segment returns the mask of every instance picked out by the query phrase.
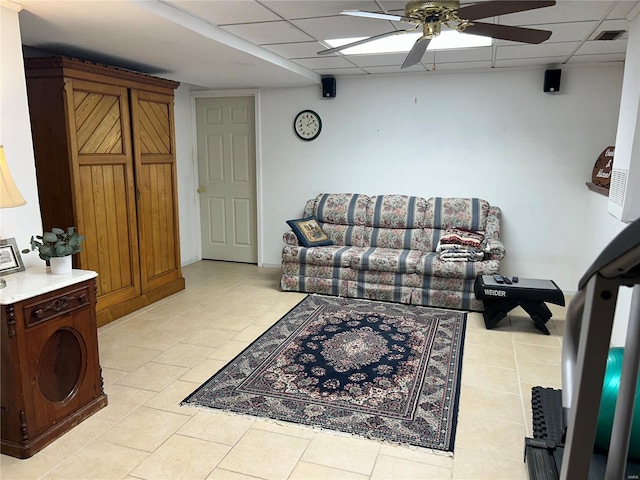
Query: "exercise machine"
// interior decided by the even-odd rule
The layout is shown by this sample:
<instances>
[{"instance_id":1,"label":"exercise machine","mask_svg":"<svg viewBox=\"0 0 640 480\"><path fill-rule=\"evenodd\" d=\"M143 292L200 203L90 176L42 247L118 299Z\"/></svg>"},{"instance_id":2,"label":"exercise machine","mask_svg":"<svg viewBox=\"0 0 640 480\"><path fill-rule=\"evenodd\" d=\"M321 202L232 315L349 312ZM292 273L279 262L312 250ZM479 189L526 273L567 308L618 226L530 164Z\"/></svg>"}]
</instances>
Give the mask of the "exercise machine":
<instances>
[{"instance_id":1,"label":"exercise machine","mask_svg":"<svg viewBox=\"0 0 640 480\"><path fill-rule=\"evenodd\" d=\"M525 438L525 460L530 479L595 480L627 480L640 479L640 463L628 460L628 453L636 389L640 364L640 219L637 219L616 236L595 260L579 282L578 291L570 303L567 311L562 351L562 390L534 387L532 391L533 438ZM612 429L609 451L598 450L594 445L604 378L618 293L621 287L632 287L630 315L624 349L624 357Z\"/></svg>"}]
</instances>

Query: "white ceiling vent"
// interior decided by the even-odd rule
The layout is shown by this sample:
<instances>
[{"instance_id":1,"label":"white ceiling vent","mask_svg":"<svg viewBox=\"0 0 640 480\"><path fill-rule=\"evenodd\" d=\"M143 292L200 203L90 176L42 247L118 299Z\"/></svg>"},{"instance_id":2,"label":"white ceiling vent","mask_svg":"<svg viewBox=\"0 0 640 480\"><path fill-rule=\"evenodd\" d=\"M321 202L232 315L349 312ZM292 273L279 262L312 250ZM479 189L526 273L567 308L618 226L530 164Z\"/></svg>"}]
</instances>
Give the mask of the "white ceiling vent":
<instances>
[{"instance_id":1,"label":"white ceiling vent","mask_svg":"<svg viewBox=\"0 0 640 480\"><path fill-rule=\"evenodd\" d=\"M620 37L626 31L622 30L610 30L606 31L603 31L596 36L594 40L600 40L605 41L614 40Z\"/></svg>"}]
</instances>

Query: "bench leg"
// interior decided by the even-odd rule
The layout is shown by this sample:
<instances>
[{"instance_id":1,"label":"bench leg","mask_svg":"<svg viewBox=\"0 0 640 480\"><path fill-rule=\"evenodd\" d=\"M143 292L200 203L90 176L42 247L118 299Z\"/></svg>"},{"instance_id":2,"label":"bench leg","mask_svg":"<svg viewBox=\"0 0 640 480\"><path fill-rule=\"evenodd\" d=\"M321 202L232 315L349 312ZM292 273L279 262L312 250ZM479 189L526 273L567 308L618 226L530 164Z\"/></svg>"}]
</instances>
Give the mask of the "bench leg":
<instances>
[{"instance_id":1,"label":"bench leg","mask_svg":"<svg viewBox=\"0 0 640 480\"><path fill-rule=\"evenodd\" d=\"M547 335L550 335L550 332L546 326L547 321L552 317L552 313L544 302L540 302L528 300L521 300L520 304L524 310L528 313L538 329Z\"/></svg>"},{"instance_id":2,"label":"bench leg","mask_svg":"<svg viewBox=\"0 0 640 480\"><path fill-rule=\"evenodd\" d=\"M508 312L517 306L519 302L517 300L509 299L502 299L495 301L484 301L484 309L483 315L486 328L491 329L501 320L505 317Z\"/></svg>"}]
</instances>

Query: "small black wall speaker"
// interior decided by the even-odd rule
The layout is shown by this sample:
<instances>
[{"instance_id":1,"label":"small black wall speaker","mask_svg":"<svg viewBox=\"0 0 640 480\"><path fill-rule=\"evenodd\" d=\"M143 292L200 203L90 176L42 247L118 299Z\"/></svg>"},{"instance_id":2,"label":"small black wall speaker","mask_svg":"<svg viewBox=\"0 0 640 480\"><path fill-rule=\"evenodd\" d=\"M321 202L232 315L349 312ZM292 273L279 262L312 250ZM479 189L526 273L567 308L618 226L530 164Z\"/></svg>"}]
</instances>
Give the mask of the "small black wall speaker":
<instances>
[{"instance_id":1,"label":"small black wall speaker","mask_svg":"<svg viewBox=\"0 0 640 480\"><path fill-rule=\"evenodd\" d=\"M544 92L560 92L561 69L550 69L545 71L544 82Z\"/></svg>"},{"instance_id":2,"label":"small black wall speaker","mask_svg":"<svg viewBox=\"0 0 640 480\"><path fill-rule=\"evenodd\" d=\"M322 96L328 98L332 98L336 97L336 79L333 77L324 77L321 79L322 83Z\"/></svg>"}]
</instances>

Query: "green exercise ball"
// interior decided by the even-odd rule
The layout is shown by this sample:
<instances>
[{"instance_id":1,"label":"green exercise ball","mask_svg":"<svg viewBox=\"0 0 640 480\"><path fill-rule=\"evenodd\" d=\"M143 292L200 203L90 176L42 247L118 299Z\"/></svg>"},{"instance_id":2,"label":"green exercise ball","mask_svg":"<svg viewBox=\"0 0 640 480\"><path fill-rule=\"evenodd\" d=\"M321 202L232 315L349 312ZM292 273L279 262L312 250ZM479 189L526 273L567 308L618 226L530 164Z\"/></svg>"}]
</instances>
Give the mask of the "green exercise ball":
<instances>
[{"instance_id":1,"label":"green exercise ball","mask_svg":"<svg viewBox=\"0 0 640 480\"><path fill-rule=\"evenodd\" d=\"M608 451L610 445L615 409L621 379L624 348L616 347L610 349L608 355L598 420L595 444L599 447ZM633 415L629 448L628 457L634 460L640 460L640 377L636 389L634 415Z\"/></svg>"}]
</instances>

